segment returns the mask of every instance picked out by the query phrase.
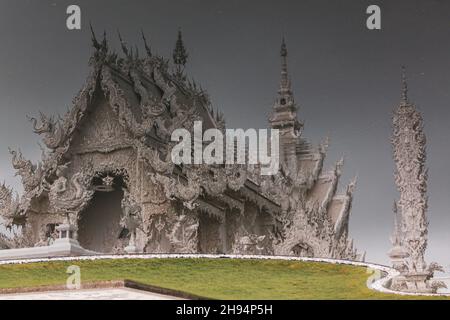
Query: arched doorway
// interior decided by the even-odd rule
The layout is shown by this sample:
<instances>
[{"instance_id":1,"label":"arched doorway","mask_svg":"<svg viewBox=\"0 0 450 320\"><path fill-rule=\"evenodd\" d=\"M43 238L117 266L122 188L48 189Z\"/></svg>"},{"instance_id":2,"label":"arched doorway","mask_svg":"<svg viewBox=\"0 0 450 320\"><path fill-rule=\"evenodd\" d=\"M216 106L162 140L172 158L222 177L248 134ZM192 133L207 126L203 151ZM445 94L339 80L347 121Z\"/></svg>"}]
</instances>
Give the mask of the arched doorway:
<instances>
[{"instance_id":1,"label":"arched doorway","mask_svg":"<svg viewBox=\"0 0 450 320\"><path fill-rule=\"evenodd\" d=\"M92 199L89 205L85 210L81 212L78 224L78 240L81 246L87 249L104 253L111 253L114 247L123 233L123 229L120 225L120 221L122 214L122 207L121 205L124 195L123 189L125 185L123 177L110 175L106 173L93 179L93 183L96 190Z\"/></svg>"},{"instance_id":2,"label":"arched doorway","mask_svg":"<svg viewBox=\"0 0 450 320\"><path fill-rule=\"evenodd\" d=\"M198 239L199 239L199 252L204 253L217 254L226 253L226 234L225 223L221 221L216 217L211 216L205 213L200 213L199 216Z\"/></svg>"}]
</instances>

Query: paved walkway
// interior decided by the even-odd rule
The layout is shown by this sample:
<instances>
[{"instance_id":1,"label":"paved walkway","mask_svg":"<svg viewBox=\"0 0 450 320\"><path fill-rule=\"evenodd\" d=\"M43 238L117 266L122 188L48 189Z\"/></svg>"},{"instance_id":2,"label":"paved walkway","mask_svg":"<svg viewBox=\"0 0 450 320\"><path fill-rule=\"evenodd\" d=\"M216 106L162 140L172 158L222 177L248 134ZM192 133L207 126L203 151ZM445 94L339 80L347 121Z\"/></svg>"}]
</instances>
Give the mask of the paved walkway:
<instances>
[{"instance_id":1,"label":"paved walkway","mask_svg":"<svg viewBox=\"0 0 450 320\"><path fill-rule=\"evenodd\" d=\"M177 298L170 296L127 288L114 288L110 289L97 289L75 290L66 290L46 292L25 293L0 295L0 300L173 300Z\"/></svg>"}]
</instances>

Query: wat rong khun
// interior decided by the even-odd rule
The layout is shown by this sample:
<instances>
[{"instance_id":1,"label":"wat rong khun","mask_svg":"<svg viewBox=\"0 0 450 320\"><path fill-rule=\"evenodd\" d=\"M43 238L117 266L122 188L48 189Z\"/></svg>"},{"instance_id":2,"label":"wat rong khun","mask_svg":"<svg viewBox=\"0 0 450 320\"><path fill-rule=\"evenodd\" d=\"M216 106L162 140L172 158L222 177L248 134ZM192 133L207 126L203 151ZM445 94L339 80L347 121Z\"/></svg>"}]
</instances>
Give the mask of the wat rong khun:
<instances>
[{"instance_id":1,"label":"wat rong khun","mask_svg":"<svg viewBox=\"0 0 450 320\"><path fill-rule=\"evenodd\" d=\"M195 122L201 121L203 132L210 129L226 130L224 115L212 106L206 92L185 74L188 55L180 31L173 54L173 62L153 53L143 34L144 56L126 44L119 35L122 53L118 54L109 49L106 35L99 41L92 31L93 53L89 61L90 73L68 112L62 118L40 114L39 119L29 117L35 132L43 138L42 158L37 164L25 159L20 151L10 149L12 164L21 179L24 191L20 196L5 184L0 187L0 212L4 226L10 232L0 236L0 260L82 255L162 253L291 256L363 261L365 254L357 251L348 232L351 207L356 180L351 181L339 192L339 181L343 167L343 158L327 171L323 167L329 140L314 147L303 138L303 124L299 121L287 65L287 48L283 39L281 49L281 78L277 96L269 120L269 128L279 133L279 169L273 174L262 174L262 165L229 163L203 164L174 163L171 155L174 144L171 138L173 130L182 128L192 133ZM392 239L393 247L389 253L397 275L385 285L392 290L407 292L431 293L444 286L442 282L432 280L434 272L443 269L435 263L425 264L424 255L427 244L427 174L425 166L425 138L420 114L407 98L406 80L403 80L402 99L393 116L393 143L395 166L395 180L401 197L394 205L396 221ZM233 150L246 149L238 146Z\"/></svg>"}]
</instances>

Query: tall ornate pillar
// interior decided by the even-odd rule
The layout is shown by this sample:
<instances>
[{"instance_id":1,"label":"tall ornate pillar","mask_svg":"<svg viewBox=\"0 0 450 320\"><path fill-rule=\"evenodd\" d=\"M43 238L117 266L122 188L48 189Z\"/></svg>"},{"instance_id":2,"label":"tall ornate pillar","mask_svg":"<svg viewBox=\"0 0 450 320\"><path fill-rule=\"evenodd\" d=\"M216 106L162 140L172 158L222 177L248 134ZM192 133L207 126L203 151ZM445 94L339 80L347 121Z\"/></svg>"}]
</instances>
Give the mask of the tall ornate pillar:
<instances>
[{"instance_id":1,"label":"tall ornate pillar","mask_svg":"<svg viewBox=\"0 0 450 320\"><path fill-rule=\"evenodd\" d=\"M397 188L400 194L399 200L395 203L394 208L396 218L394 236L392 237L393 247L389 253L395 268L400 272L400 276L394 278L391 285L391 289L412 292L435 292L441 284L437 282L433 283L429 281L433 276L433 272L442 268L434 262L428 268L424 259L424 255L427 245L428 222L426 217L427 203L427 170L425 166L426 158L426 139L423 130L423 121L422 117L413 104L408 101L407 92L407 85L403 68L402 70L402 96L400 104L394 111L393 118L393 134L392 138L393 154L396 166L394 175Z\"/></svg>"}]
</instances>

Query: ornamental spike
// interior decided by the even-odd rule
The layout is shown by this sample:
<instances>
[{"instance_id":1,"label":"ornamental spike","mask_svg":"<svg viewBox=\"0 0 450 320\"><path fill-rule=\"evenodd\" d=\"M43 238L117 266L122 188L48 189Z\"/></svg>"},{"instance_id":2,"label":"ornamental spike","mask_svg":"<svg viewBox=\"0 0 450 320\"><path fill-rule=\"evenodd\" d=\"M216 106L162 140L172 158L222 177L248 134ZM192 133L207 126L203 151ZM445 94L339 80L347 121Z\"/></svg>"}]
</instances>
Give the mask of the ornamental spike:
<instances>
[{"instance_id":1,"label":"ornamental spike","mask_svg":"<svg viewBox=\"0 0 450 320\"><path fill-rule=\"evenodd\" d=\"M119 30L117 30L118 35L121 46L123 53L127 56L129 56L129 52L128 48L122 38Z\"/></svg>"},{"instance_id":2,"label":"ornamental spike","mask_svg":"<svg viewBox=\"0 0 450 320\"><path fill-rule=\"evenodd\" d=\"M104 30L103 35L103 37L101 45L101 49L106 53L108 51L108 47L106 34L106 30Z\"/></svg>"},{"instance_id":3,"label":"ornamental spike","mask_svg":"<svg viewBox=\"0 0 450 320\"><path fill-rule=\"evenodd\" d=\"M91 33L91 37L93 46L96 50L100 50L101 46L99 42L97 41L95 33L93 29L93 27L90 21L89 24Z\"/></svg>"},{"instance_id":4,"label":"ornamental spike","mask_svg":"<svg viewBox=\"0 0 450 320\"><path fill-rule=\"evenodd\" d=\"M146 51L148 56L150 57L152 56L151 49L151 48L148 44L144 33L142 29L141 30L141 35L144 43L145 49Z\"/></svg>"}]
</instances>

